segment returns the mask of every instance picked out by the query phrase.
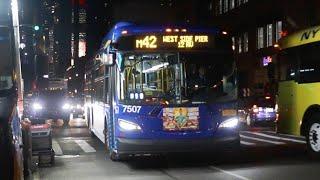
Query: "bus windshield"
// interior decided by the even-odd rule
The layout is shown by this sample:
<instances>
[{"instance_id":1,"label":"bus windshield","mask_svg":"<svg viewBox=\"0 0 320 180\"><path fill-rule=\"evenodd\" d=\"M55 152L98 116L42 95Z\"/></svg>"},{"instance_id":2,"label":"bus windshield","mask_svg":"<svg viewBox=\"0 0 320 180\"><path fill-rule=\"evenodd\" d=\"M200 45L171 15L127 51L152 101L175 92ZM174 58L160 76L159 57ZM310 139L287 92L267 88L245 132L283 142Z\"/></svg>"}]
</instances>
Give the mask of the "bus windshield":
<instances>
[{"instance_id":1,"label":"bus windshield","mask_svg":"<svg viewBox=\"0 0 320 180\"><path fill-rule=\"evenodd\" d=\"M193 104L235 100L237 95L235 76L235 65L231 54L195 53L160 53L158 54L126 54L121 56L121 99L129 103L159 103L172 104L193 103Z\"/></svg>"},{"instance_id":2,"label":"bus windshield","mask_svg":"<svg viewBox=\"0 0 320 180\"><path fill-rule=\"evenodd\" d=\"M0 27L0 55L1 53L0 62L0 91L7 90L11 89L13 85L12 72L13 74L13 62L11 50L9 35L9 31L8 28L6 28Z\"/></svg>"}]
</instances>

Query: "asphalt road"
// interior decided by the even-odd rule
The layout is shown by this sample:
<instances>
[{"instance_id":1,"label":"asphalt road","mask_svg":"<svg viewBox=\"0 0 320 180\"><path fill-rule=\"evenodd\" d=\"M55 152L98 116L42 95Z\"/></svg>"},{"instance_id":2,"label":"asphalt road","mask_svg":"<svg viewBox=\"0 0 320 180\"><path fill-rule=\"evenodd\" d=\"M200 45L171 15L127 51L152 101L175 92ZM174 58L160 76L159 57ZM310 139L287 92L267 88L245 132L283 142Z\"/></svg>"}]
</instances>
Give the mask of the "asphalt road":
<instances>
[{"instance_id":1,"label":"asphalt road","mask_svg":"<svg viewBox=\"0 0 320 180\"><path fill-rule=\"evenodd\" d=\"M251 180L277 179L281 180L308 179L319 179L320 161L312 161L306 155L304 139L302 138L275 134L270 129L256 128L246 129L241 132L241 140L242 148L241 152L236 154L229 152L218 154L172 154L167 156L149 157L140 157L134 158L127 162L112 162L109 158L104 149L104 145L96 138L91 136L87 128L84 120L78 119L71 121L69 128L54 128L54 134L53 145L56 152L56 163L52 166L41 166L33 175L33 179L37 180L40 179L65 180L74 179L78 180L83 179L87 179L91 180L102 179L111 180L115 179L126 180L174 180L178 179L185 180L228 179Z\"/></svg>"}]
</instances>

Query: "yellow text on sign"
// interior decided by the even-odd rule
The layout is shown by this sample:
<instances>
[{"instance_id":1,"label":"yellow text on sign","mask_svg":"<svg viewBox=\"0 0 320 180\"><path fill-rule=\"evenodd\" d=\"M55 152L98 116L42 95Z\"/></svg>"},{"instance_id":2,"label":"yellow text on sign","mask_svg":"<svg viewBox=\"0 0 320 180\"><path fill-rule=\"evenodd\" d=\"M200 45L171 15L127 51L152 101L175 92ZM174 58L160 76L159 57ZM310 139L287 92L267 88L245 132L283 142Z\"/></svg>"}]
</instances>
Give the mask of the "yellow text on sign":
<instances>
[{"instance_id":1,"label":"yellow text on sign","mask_svg":"<svg viewBox=\"0 0 320 180\"><path fill-rule=\"evenodd\" d=\"M209 41L208 36L204 35L202 36L195 36L195 42L204 43L208 43Z\"/></svg>"},{"instance_id":2,"label":"yellow text on sign","mask_svg":"<svg viewBox=\"0 0 320 180\"><path fill-rule=\"evenodd\" d=\"M137 39L136 42L136 48L140 49L145 48L149 49L153 49L157 48L157 37L152 35L150 36L146 36L142 39Z\"/></svg>"},{"instance_id":3,"label":"yellow text on sign","mask_svg":"<svg viewBox=\"0 0 320 180\"><path fill-rule=\"evenodd\" d=\"M178 37L180 36L163 36L163 42L166 43L177 43L178 41Z\"/></svg>"},{"instance_id":4,"label":"yellow text on sign","mask_svg":"<svg viewBox=\"0 0 320 180\"><path fill-rule=\"evenodd\" d=\"M163 43L177 43L178 48L192 48L194 47L196 43L208 43L209 41L209 39L207 35L194 35L196 36L190 35L179 36L177 35L167 35L162 37Z\"/></svg>"},{"instance_id":5,"label":"yellow text on sign","mask_svg":"<svg viewBox=\"0 0 320 180\"><path fill-rule=\"evenodd\" d=\"M178 48L193 48L194 46L194 42L193 37L195 36L180 36L180 39L178 43Z\"/></svg>"}]
</instances>

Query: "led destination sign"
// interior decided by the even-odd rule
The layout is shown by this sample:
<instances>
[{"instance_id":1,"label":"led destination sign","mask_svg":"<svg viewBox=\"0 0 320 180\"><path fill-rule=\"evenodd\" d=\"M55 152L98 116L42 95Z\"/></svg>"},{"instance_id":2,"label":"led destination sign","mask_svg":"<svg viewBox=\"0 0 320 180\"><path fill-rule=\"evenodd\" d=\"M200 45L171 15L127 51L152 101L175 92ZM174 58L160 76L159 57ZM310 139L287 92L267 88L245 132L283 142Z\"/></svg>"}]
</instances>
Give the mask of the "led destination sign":
<instances>
[{"instance_id":1,"label":"led destination sign","mask_svg":"<svg viewBox=\"0 0 320 180\"><path fill-rule=\"evenodd\" d=\"M167 35L159 36L152 35L148 36L145 36L136 38L135 43L136 50L137 49L155 49L159 47L175 47L179 49L199 47L200 46L206 46L209 42L209 36L207 35Z\"/></svg>"},{"instance_id":2,"label":"led destination sign","mask_svg":"<svg viewBox=\"0 0 320 180\"><path fill-rule=\"evenodd\" d=\"M156 35L150 34L148 35L126 36L120 38L117 43L117 49L124 51L131 51L135 50L140 51L179 51L202 50L214 49L218 48L217 45L222 46L228 41L223 40L224 43L219 43L221 38L212 35L202 34L198 34L168 35ZM231 48L231 43L230 46Z\"/></svg>"}]
</instances>

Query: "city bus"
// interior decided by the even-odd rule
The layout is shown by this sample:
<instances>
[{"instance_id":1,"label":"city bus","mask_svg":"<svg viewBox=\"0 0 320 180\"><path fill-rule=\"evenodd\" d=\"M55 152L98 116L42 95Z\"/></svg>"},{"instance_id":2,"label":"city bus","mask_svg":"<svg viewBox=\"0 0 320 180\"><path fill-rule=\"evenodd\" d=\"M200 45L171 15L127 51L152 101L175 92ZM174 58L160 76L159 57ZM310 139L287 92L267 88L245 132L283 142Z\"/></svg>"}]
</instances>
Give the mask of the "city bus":
<instances>
[{"instance_id":1,"label":"city bus","mask_svg":"<svg viewBox=\"0 0 320 180\"><path fill-rule=\"evenodd\" d=\"M198 152L215 150L220 148L238 149L240 145L237 111L237 99L238 95L236 65L233 57L232 42L227 32L214 28L207 28L183 26L145 26L122 22L115 25L103 40L101 47L96 56L92 74L92 94L93 100L85 107L90 107L89 124L90 130L107 146L112 160L120 160L132 155L161 154L175 152Z\"/></svg>"},{"instance_id":2,"label":"city bus","mask_svg":"<svg viewBox=\"0 0 320 180\"><path fill-rule=\"evenodd\" d=\"M23 156L23 146L21 126L20 122L23 108L22 97L22 90L21 69L19 55L19 33L18 28L19 26L17 13L18 9L16 0L10 1L1 1L0 4L0 179L12 179L16 180L23 179L24 175Z\"/></svg>"},{"instance_id":3,"label":"city bus","mask_svg":"<svg viewBox=\"0 0 320 180\"><path fill-rule=\"evenodd\" d=\"M277 123L277 131L280 133L303 136L306 136L307 148L311 155L320 157L320 92L320 26L316 26L292 34L281 39L279 43L281 49L278 54L279 68L278 98L279 115L279 119Z\"/></svg>"}]
</instances>

